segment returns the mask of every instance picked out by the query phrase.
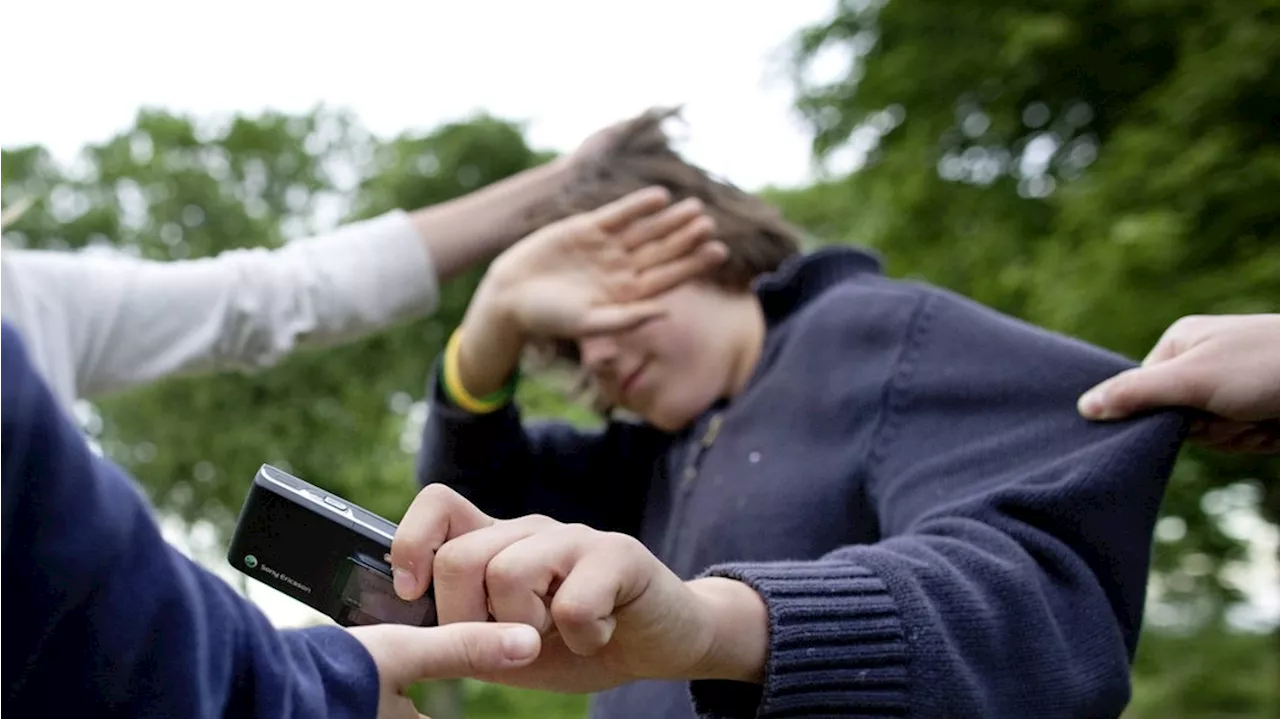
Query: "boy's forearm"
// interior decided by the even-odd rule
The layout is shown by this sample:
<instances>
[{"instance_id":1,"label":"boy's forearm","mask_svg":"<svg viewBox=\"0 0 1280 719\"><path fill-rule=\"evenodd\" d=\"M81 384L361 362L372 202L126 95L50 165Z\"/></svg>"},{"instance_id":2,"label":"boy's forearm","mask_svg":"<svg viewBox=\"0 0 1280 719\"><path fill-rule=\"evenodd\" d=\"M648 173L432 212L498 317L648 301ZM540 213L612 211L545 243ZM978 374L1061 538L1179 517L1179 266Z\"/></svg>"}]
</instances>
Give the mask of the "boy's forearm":
<instances>
[{"instance_id":1,"label":"boy's forearm","mask_svg":"<svg viewBox=\"0 0 1280 719\"><path fill-rule=\"evenodd\" d=\"M758 684L763 683L770 639L768 610L762 597L753 589L744 583L724 577L704 577L687 582L688 586L705 606L714 626L714 641L710 652L694 679L716 679Z\"/></svg>"},{"instance_id":2,"label":"boy's forearm","mask_svg":"<svg viewBox=\"0 0 1280 719\"><path fill-rule=\"evenodd\" d=\"M498 391L505 385L517 368L527 340L512 312L504 306L498 290L485 282L477 291L457 332L453 370L457 372L454 378L468 394L474 397L482 397Z\"/></svg>"}]
</instances>

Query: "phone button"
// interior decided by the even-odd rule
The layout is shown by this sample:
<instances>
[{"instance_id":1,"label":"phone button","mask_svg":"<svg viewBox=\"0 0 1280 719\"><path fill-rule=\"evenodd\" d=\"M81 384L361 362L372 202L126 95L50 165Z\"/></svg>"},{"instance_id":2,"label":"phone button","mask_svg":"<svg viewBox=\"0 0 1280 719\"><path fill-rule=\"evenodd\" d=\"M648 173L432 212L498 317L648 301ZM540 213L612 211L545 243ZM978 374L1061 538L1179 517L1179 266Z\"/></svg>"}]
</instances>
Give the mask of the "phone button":
<instances>
[{"instance_id":1,"label":"phone button","mask_svg":"<svg viewBox=\"0 0 1280 719\"><path fill-rule=\"evenodd\" d=\"M330 505L341 511L347 510L348 506L344 503L332 497L326 495L323 500L325 503Z\"/></svg>"}]
</instances>

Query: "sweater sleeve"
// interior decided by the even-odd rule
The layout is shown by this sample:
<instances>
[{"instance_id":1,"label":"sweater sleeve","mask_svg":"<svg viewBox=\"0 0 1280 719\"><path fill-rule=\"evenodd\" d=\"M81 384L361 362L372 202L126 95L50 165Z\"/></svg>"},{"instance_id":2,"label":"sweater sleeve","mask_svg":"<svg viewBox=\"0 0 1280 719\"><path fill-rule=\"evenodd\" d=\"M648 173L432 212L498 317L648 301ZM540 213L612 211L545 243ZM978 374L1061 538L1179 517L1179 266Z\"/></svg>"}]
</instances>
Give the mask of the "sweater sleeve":
<instances>
[{"instance_id":1,"label":"sweater sleeve","mask_svg":"<svg viewBox=\"0 0 1280 719\"><path fill-rule=\"evenodd\" d=\"M6 322L3 331L3 457L4 707L30 716L375 717L379 694L378 671L369 653L346 631L334 626L277 631L264 615L219 578L194 564L164 540L143 497L120 468L94 455L33 370L18 336Z\"/></svg>"},{"instance_id":2,"label":"sweater sleeve","mask_svg":"<svg viewBox=\"0 0 1280 719\"><path fill-rule=\"evenodd\" d=\"M694 703L705 716L793 716L808 713L847 716L1103 717L1120 715L1130 696L1129 671L1141 624L1153 526L1186 427L1180 413L1164 412L1114 424L1091 424L1076 415L1075 399L1094 383L1132 365L1115 355L1016 321L949 293L927 290L916 309L892 376L877 395L850 400L879 414L865 474L866 492L880 522L880 542L843 547L815 561L730 564L709 569L708 574L736 578L758 590L769 608L771 643L763 688L720 682L693 683Z\"/></svg>"},{"instance_id":3,"label":"sweater sleeve","mask_svg":"<svg viewBox=\"0 0 1280 719\"><path fill-rule=\"evenodd\" d=\"M651 428L629 422L611 421L601 430L583 430L561 421L523 422L515 402L489 414L475 415L451 402L441 387L438 361L428 391L429 409L417 465L420 484L441 483L459 492L484 512L501 519L542 513L564 523L582 523L600 530L636 534L655 467L661 459L666 436Z\"/></svg>"},{"instance_id":4,"label":"sweater sleeve","mask_svg":"<svg viewBox=\"0 0 1280 719\"><path fill-rule=\"evenodd\" d=\"M94 252L5 251L5 281L21 285L5 292L6 302L13 297L20 311L5 312L25 333L58 334L55 338L31 337L39 345L57 346L60 352L46 359L73 365L77 397L90 397L178 374L235 369L258 369L270 366L301 346L338 343L433 310L437 301L437 285L433 262L406 213L398 211L350 224L323 235L291 241L281 247L233 249L208 258L162 262ZM60 376L56 367L46 374Z\"/></svg>"}]
</instances>

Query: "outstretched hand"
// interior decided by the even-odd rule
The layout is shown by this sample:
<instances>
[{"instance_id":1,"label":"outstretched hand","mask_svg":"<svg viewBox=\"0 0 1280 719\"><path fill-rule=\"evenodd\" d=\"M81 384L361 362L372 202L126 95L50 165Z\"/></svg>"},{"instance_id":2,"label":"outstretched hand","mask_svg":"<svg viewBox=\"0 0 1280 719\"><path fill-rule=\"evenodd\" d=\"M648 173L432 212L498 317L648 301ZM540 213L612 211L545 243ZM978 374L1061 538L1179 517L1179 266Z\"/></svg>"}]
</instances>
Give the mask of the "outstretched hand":
<instances>
[{"instance_id":1,"label":"outstretched hand","mask_svg":"<svg viewBox=\"0 0 1280 719\"><path fill-rule=\"evenodd\" d=\"M656 299L659 295L718 266L727 259L728 249L713 237L716 225L695 198L672 205L669 192L659 186L637 190L595 210L574 215L548 225L521 240L494 261L473 296L458 331L457 360L458 383L474 396L484 396L503 387L518 364L523 348L534 339L574 340L597 334L625 331L664 314L666 308Z\"/></svg>"},{"instance_id":2,"label":"outstretched hand","mask_svg":"<svg viewBox=\"0 0 1280 719\"><path fill-rule=\"evenodd\" d=\"M715 267L727 257L726 247L711 238L716 226L697 200L687 200L671 206L669 193L660 187L641 189L594 211L575 215L542 228L511 248L496 261L477 292L477 302L500 313L526 337L576 338L591 334L622 331L660 315L664 309L651 298Z\"/></svg>"}]
</instances>

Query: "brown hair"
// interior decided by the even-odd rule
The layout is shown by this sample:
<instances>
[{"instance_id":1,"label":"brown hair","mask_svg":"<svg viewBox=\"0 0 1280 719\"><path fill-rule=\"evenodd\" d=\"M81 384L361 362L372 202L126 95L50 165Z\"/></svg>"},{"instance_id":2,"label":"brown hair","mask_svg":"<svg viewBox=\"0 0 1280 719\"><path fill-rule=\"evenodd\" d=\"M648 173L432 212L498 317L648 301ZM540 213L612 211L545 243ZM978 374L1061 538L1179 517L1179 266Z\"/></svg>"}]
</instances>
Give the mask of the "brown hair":
<instances>
[{"instance_id":1,"label":"brown hair","mask_svg":"<svg viewBox=\"0 0 1280 719\"><path fill-rule=\"evenodd\" d=\"M607 132L606 145L595 152L592 159L583 164L560 192L535 210L532 220L536 228L582 212L590 211L647 186L659 185L667 189L675 202L694 197L700 199L717 226L716 237L728 247L728 258L711 276L712 281L727 289L746 289L757 276L774 270L787 258L801 250L801 232L784 220L779 211L760 198L743 191L686 161L673 150L661 123L679 114L679 108L653 108Z\"/></svg>"},{"instance_id":2,"label":"brown hair","mask_svg":"<svg viewBox=\"0 0 1280 719\"><path fill-rule=\"evenodd\" d=\"M673 148L661 124L680 113L680 108L653 108L607 132L603 143L555 196L534 210L529 221L534 229L579 213L591 211L642 188L657 185L670 191L673 203L692 197L698 198L716 223L716 238L726 245L729 256L708 278L723 289L747 290L754 278L777 269L783 261L802 250L802 232L784 220L780 212L760 198L750 194L684 160ZM528 349L531 362L546 371L565 361L576 365L578 360L576 343L569 341L535 341ZM588 376L581 372L571 372L569 392L590 403L596 411L606 415L611 409L599 403Z\"/></svg>"}]
</instances>

